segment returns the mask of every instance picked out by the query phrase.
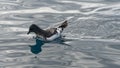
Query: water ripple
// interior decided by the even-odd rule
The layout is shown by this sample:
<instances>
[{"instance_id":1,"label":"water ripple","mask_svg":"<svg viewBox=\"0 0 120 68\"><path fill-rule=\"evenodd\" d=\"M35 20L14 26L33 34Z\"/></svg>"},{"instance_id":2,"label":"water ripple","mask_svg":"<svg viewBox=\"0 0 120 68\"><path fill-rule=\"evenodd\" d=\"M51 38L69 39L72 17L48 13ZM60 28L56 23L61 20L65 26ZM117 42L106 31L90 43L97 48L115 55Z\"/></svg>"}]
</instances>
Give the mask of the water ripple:
<instances>
[{"instance_id":1,"label":"water ripple","mask_svg":"<svg viewBox=\"0 0 120 68\"><path fill-rule=\"evenodd\" d=\"M120 57L120 45L119 41L120 39L120 22L119 24L120 18L119 20L120 14L120 9L119 7L120 1L116 0L90 0L92 1L84 0L59 0L61 1L55 0L49 0L51 1L45 0L1 0L0 3L0 30L1 28L0 35L0 68L53 68L120 68L119 59L120 61L119 55ZM66 39L68 39L65 43L72 46L67 46L60 44L53 43L49 44L50 43L46 44L42 47L43 51L39 54L38 53L38 58L34 58L35 55L30 52L30 50L29 45L33 44L34 46L35 42L35 39L31 38L35 35L28 35L26 34L30 25L34 23L35 24L42 28L47 28L48 26L53 24L64 20L69 18L69 25L62 34L66 35Z\"/></svg>"}]
</instances>

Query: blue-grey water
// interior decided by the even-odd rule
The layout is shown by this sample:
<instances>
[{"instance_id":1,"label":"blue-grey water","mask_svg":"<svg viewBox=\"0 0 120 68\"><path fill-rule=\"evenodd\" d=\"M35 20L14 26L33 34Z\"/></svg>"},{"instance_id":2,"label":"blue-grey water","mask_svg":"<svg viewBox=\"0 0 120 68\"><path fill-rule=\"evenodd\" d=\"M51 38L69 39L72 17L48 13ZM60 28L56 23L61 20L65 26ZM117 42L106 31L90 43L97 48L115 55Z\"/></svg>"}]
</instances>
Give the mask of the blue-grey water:
<instances>
[{"instance_id":1,"label":"blue-grey water","mask_svg":"<svg viewBox=\"0 0 120 68\"><path fill-rule=\"evenodd\" d=\"M120 1L118 0L0 0L0 68L120 68ZM37 55L37 58L34 58L35 55L30 52L30 48L29 45L34 45L36 40L32 38L32 35L27 35L27 32L29 27L32 23L36 24L42 28L46 28L54 24L62 21L66 19L69 19L69 26L65 29L63 33L66 37L66 39L72 39L69 41L63 42L71 46L67 46L63 44L53 43L47 43L42 46L42 52Z\"/></svg>"}]
</instances>

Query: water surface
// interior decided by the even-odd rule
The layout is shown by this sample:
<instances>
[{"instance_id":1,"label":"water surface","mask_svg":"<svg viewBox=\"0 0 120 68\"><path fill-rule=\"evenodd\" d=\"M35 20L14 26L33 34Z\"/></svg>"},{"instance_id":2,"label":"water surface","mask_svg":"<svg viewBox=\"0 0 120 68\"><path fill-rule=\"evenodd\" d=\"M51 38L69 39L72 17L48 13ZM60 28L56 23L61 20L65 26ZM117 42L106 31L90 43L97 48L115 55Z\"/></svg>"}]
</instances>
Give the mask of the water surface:
<instances>
[{"instance_id":1,"label":"water surface","mask_svg":"<svg viewBox=\"0 0 120 68\"><path fill-rule=\"evenodd\" d=\"M92 1L86 0L0 0L0 68L120 68L120 1L118 0L90 0ZM51 43L47 43L42 47L42 51L39 55L38 53L38 58L34 58L35 55L30 52L29 44L30 45L34 45L36 40L32 38L32 35L27 35L27 32L29 27L32 23L36 24L42 28L47 28L48 26L64 20L69 18L69 26L64 30L63 34L66 35L66 39L72 39L72 41L66 41L65 43L72 46L67 46L63 44Z\"/></svg>"}]
</instances>

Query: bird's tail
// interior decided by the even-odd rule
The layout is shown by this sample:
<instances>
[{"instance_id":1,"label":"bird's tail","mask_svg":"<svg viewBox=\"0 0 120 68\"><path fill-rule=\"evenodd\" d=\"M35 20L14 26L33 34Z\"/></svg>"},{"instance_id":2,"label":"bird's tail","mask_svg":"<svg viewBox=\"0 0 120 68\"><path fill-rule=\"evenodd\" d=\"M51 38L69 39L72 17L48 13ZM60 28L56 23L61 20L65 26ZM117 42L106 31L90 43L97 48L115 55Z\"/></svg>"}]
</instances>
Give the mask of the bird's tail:
<instances>
[{"instance_id":1,"label":"bird's tail","mask_svg":"<svg viewBox=\"0 0 120 68\"><path fill-rule=\"evenodd\" d=\"M68 21L66 19L59 27L64 29L65 28L68 26Z\"/></svg>"}]
</instances>

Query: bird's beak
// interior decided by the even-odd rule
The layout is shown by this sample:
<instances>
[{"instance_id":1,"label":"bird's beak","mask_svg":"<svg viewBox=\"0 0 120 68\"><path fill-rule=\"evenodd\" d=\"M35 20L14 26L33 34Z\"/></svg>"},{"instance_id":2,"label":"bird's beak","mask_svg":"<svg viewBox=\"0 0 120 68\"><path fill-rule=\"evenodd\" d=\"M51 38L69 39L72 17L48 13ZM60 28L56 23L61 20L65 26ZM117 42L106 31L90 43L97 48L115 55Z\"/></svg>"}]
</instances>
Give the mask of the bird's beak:
<instances>
[{"instance_id":1,"label":"bird's beak","mask_svg":"<svg viewBox=\"0 0 120 68\"><path fill-rule=\"evenodd\" d=\"M29 30L27 34L31 33L30 32Z\"/></svg>"},{"instance_id":2,"label":"bird's beak","mask_svg":"<svg viewBox=\"0 0 120 68\"><path fill-rule=\"evenodd\" d=\"M29 45L29 47L32 47L32 45Z\"/></svg>"}]
</instances>

